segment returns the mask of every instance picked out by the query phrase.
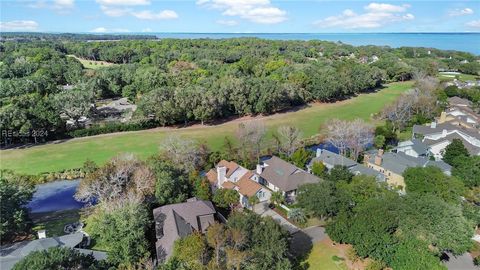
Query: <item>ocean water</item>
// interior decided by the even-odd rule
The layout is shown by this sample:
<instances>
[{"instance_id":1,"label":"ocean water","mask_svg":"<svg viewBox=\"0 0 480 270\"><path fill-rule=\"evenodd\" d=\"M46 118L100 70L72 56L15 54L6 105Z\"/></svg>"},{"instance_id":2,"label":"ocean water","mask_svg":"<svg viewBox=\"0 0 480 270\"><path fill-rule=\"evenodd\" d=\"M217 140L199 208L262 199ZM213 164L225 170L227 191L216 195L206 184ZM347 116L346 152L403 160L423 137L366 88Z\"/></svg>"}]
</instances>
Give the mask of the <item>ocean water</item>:
<instances>
[{"instance_id":1,"label":"ocean water","mask_svg":"<svg viewBox=\"0 0 480 270\"><path fill-rule=\"evenodd\" d=\"M473 53L480 56L480 32L475 33L152 33L160 38L169 38L192 39L204 38L219 39L239 37L253 37L276 40L323 40L335 42L339 41L356 46L361 45L371 45L388 46L396 48L404 46L436 48L446 50L455 50Z\"/></svg>"}]
</instances>

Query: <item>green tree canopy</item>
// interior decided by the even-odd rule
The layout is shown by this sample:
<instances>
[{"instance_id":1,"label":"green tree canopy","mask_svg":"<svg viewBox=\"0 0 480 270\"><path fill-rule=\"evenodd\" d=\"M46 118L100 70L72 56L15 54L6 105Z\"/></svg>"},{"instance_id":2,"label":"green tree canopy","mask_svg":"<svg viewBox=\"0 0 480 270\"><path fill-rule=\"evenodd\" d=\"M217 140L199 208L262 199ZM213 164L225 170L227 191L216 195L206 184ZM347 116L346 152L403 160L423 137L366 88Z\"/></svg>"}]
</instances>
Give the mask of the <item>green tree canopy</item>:
<instances>
[{"instance_id":1,"label":"green tree canopy","mask_svg":"<svg viewBox=\"0 0 480 270\"><path fill-rule=\"evenodd\" d=\"M459 157L463 156L468 157L469 155L468 151L463 144L463 142L459 139L453 139L451 143L445 148L445 152L443 155L443 161L453 166L456 158Z\"/></svg>"},{"instance_id":2,"label":"green tree canopy","mask_svg":"<svg viewBox=\"0 0 480 270\"><path fill-rule=\"evenodd\" d=\"M23 179L23 177L17 176L10 172L2 171L0 175L0 238L2 242L11 240L17 235L25 232L28 228L28 210L26 207L27 204L32 198L34 190L34 186L28 183L27 179Z\"/></svg>"},{"instance_id":3,"label":"green tree canopy","mask_svg":"<svg viewBox=\"0 0 480 270\"><path fill-rule=\"evenodd\" d=\"M462 182L456 178L446 175L437 167L430 166L428 167L412 167L407 169L403 174L406 185L406 193L431 194L451 203L460 203L460 196L464 191L464 186Z\"/></svg>"},{"instance_id":4,"label":"green tree canopy","mask_svg":"<svg viewBox=\"0 0 480 270\"><path fill-rule=\"evenodd\" d=\"M89 269L93 270L98 269L109 269L106 267L102 267L100 263L96 261L92 255L85 255L71 248L57 247L52 247L46 250L36 251L32 252L16 263L13 269L18 270L34 269L39 270L64 269L66 270L85 269Z\"/></svg>"}]
</instances>

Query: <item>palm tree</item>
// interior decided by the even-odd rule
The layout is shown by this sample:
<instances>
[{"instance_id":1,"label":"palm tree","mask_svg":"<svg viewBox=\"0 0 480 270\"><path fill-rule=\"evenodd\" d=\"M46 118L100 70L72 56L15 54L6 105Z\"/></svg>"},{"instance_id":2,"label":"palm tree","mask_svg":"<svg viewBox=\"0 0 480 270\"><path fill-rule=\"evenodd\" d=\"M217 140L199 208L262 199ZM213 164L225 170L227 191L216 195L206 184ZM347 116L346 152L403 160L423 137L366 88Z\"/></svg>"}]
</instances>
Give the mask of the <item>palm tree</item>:
<instances>
[{"instance_id":1,"label":"palm tree","mask_svg":"<svg viewBox=\"0 0 480 270\"><path fill-rule=\"evenodd\" d=\"M271 194L270 201L275 204L279 204L283 203L285 199L284 196L281 191L276 191Z\"/></svg>"},{"instance_id":2,"label":"palm tree","mask_svg":"<svg viewBox=\"0 0 480 270\"><path fill-rule=\"evenodd\" d=\"M288 218L297 223L302 224L306 222L307 220L307 218L302 208L292 208L288 213Z\"/></svg>"},{"instance_id":3,"label":"palm tree","mask_svg":"<svg viewBox=\"0 0 480 270\"><path fill-rule=\"evenodd\" d=\"M253 196L248 197L248 203L251 207L254 212L254 206L260 202L259 198L257 196L253 195Z\"/></svg>"}]
</instances>

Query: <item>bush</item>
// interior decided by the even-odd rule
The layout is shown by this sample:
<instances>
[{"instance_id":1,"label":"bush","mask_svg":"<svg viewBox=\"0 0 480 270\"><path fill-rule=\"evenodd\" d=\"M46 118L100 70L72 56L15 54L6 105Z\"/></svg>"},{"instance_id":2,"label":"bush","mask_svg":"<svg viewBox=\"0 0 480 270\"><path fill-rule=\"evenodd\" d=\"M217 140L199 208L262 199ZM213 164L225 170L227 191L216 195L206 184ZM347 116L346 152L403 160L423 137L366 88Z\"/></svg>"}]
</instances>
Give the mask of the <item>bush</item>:
<instances>
[{"instance_id":1,"label":"bush","mask_svg":"<svg viewBox=\"0 0 480 270\"><path fill-rule=\"evenodd\" d=\"M72 137L81 137L92 136L101 134L105 134L117 132L135 131L153 128L157 127L156 123L152 121L139 121L141 122L123 123L110 123L103 125L93 125L92 127L84 129L79 129L69 132L68 135Z\"/></svg>"}]
</instances>

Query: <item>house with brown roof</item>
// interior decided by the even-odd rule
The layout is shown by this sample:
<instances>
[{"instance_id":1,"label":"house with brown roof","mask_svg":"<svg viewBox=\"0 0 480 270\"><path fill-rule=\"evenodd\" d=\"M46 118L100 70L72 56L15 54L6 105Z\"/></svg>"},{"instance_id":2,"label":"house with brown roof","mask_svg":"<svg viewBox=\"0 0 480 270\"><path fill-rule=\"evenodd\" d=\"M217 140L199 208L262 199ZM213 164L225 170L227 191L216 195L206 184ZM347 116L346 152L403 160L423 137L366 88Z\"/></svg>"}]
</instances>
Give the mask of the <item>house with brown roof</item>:
<instances>
[{"instance_id":1,"label":"house with brown roof","mask_svg":"<svg viewBox=\"0 0 480 270\"><path fill-rule=\"evenodd\" d=\"M256 173L260 176L259 183L274 191L281 191L282 193L289 202L295 201L297 190L301 185L309 183L317 183L322 180L316 176L305 171L288 162L285 161L273 155L271 158L263 161L263 165L257 165L257 169Z\"/></svg>"},{"instance_id":2,"label":"house with brown roof","mask_svg":"<svg viewBox=\"0 0 480 270\"><path fill-rule=\"evenodd\" d=\"M248 201L250 197L256 196L259 202L266 202L270 199L271 191L267 188L258 183L259 177L256 173L245 168L232 161L221 160L215 168L208 171L206 176L210 183L213 190L220 188L225 188L235 190L240 194L240 200L239 202L242 207L250 208L251 206Z\"/></svg>"},{"instance_id":3,"label":"house with brown roof","mask_svg":"<svg viewBox=\"0 0 480 270\"><path fill-rule=\"evenodd\" d=\"M209 201L200 200L196 198L187 199L187 202L175 204L166 205L153 209L153 216L155 221L156 239L157 237L156 246L157 260L160 262L165 262L172 254L174 242L178 239L196 232L205 233L209 226L215 222L216 211L212 203Z\"/></svg>"}]
</instances>

